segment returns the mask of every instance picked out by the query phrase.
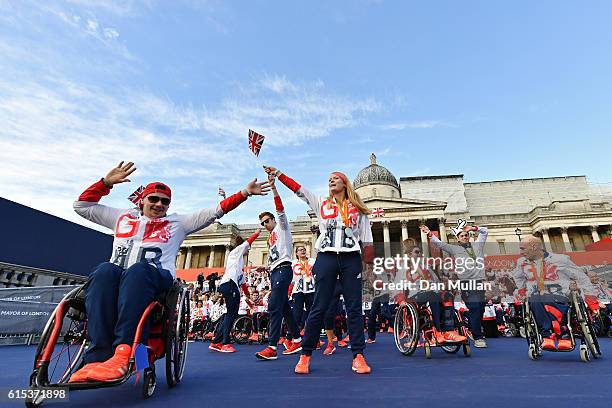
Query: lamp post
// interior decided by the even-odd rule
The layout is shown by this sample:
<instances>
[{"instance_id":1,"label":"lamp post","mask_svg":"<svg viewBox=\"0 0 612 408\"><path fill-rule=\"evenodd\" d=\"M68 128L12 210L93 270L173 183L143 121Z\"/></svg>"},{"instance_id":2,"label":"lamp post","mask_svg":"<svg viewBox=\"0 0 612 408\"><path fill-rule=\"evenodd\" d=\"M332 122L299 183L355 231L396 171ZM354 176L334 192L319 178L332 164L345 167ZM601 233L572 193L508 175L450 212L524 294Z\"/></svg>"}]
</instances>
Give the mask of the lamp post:
<instances>
[{"instance_id":1,"label":"lamp post","mask_svg":"<svg viewBox=\"0 0 612 408\"><path fill-rule=\"evenodd\" d=\"M520 243L521 240L521 232L522 232L520 228L516 228L515 230L515 234L516 234Z\"/></svg>"}]
</instances>

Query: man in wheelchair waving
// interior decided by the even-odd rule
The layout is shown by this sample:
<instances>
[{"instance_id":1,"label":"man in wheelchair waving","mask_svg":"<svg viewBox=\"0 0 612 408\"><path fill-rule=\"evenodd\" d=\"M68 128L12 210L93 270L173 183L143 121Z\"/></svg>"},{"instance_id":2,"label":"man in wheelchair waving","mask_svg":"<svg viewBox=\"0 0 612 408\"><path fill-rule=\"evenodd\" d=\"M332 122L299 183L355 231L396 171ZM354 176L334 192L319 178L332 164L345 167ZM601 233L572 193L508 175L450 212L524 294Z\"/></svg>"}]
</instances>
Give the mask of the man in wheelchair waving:
<instances>
[{"instance_id":1,"label":"man in wheelchair waving","mask_svg":"<svg viewBox=\"0 0 612 408\"><path fill-rule=\"evenodd\" d=\"M517 300L527 299L542 338L542 348L546 350L554 350L565 351L573 349L573 345L566 327L568 323L563 320L570 306L572 283L574 282L589 308L594 311L598 311L599 304L595 295L595 290L588 278L579 267L572 262L568 255L556 254L546 252L540 239L529 234L520 241L520 251L521 255L513 272L513 277L517 285Z\"/></svg>"},{"instance_id":2,"label":"man in wheelchair waving","mask_svg":"<svg viewBox=\"0 0 612 408\"><path fill-rule=\"evenodd\" d=\"M140 318L148 304L171 287L176 277L175 262L181 243L188 234L204 228L245 201L251 195L265 195L269 189L267 183L257 183L256 179L252 181L241 191L223 200L214 208L204 209L189 215L167 214L172 198L171 190L165 183L153 182L145 187L137 208L125 210L108 207L98 203L103 196L107 195L115 184L130 182L128 178L136 169L132 162L121 162L104 177L85 190L74 204L75 211L84 218L114 230L113 253L110 261L99 264L90 275L85 287L86 293L85 307L88 318L88 337L91 343L83 358L84 366L70 377L70 382L102 381L107 382L122 378L126 373L137 326ZM144 328L141 341L146 345L148 328Z\"/></svg>"}]
</instances>

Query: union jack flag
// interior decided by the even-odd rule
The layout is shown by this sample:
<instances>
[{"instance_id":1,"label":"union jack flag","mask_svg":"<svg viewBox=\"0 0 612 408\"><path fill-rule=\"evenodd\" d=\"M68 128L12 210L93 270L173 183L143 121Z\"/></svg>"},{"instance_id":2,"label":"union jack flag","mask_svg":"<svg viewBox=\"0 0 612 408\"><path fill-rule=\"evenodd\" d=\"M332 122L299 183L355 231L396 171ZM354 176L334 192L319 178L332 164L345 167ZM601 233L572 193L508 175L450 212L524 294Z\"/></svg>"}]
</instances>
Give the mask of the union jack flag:
<instances>
[{"instance_id":1,"label":"union jack flag","mask_svg":"<svg viewBox=\"0 0 612 408\"><path fill-rule=\"evenodd\" d=\"M264 141L265 137L265 136L258 133L250 129L249 130L249 135L248 133L249 143L249 147L252 152L258 157Z\"/></svg>"},{"instance_id":2,"label":"union jack flag","mask_svg":"<svg viewBox=\"0 0 612 408\"><path fill-rule=\"evenodd\" d=\"M226 198L226 194L223 188L219 187L218 195L222 196L225 199Z\"/></svg>"},{"instance_id":3,"label":"union jack flag","mask_svg":"<svg viewBox=\"0 0 612 408\"><path fill-rule=\"evenodd\" d=\"M142 199L143 198L143 194L145 187L141 185L131 194L128 198L133 204L138 205Z\"/></svg>"},{"instance_id":4,"label":"union jack flag","mask_svg":"<svg viewBox=\"0 0 612 408\"><path fill-rule=\"evenodd\" d=\"M384 209L380 208L374 208L371 213L372 217L384 217Z\"/></svg>"}]
</instances>

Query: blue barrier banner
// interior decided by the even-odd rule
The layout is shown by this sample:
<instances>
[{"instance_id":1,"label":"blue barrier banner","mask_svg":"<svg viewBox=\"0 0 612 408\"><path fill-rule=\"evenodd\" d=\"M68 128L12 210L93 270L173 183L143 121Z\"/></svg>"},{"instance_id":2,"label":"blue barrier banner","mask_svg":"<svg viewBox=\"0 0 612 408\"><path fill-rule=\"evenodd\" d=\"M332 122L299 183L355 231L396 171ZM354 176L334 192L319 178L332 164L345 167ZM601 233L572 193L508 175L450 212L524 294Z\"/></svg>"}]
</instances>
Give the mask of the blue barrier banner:
<instances>
[{"instance_id":1,"label":"blue barrier banner","mask_svg":"<svg viewBox=\"0 0 612 408\"><path fill-rule=\"evenodd\" d=\"M59 302L68 292L76 286L65 286L32 287L20 288L8 288L0 289L0 334L4 335L13 334L34 334L41 333L49 317Z\"/></svg>"}]
</instances>

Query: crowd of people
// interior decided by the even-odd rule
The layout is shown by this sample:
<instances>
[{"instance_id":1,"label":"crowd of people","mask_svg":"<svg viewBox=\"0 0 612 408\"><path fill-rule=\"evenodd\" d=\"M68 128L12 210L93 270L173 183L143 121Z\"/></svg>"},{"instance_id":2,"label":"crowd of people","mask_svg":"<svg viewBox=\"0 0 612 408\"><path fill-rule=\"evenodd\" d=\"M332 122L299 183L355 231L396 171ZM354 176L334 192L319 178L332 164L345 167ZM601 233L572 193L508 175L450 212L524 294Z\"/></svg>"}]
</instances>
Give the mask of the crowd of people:
<instances>
[{"instance_id":1,"label":"crowd of people","mask_svg":"<svg viewBox=\"0 0 612 408\"><path fill-rule=\"evenodd\" d=\"M193 327L215 324L209 348L215 352L235 353L231 330L240 313L252 316L258 341L267 346L254 355L261 360L277 360L279 343L284 346L284 355L301 353L294 370L296 374L308 374L313 352L320 347L320 336L324 329L328 340L323 354L332 355L336 344L350 346L352 357L351 369L358 374L369 374L371 370L364 357L366 343L375 343L377 329L393 327L394 308L408 301L429 306L433 322L433 339L438 344L464 342L466 337L458 333L451 315L458 302L464 310L475 347L487 348L482 326L487 307L487 291L480 286L487 280L483 247L487 237L487 228L467 225L456 231L457 244L442 243L424 224L421 229L431 243L464 269L454 275L414 261L413 266L387 268L381 275L374 272L374 251L369 211L345 174L333 171L327 179L328 193L321 198L275 167L264 166L267 182L250 181L242 190L220 202L217 206L186 215L168 214L172 193L170 187L161 182L149 183L141 193L136 208L121 210L99 204L100 199L109 193L115 184L124 183L135 170L134 163L121 163L82 193L73 206L78 214L115 232L111 259L95 268L85 286L89 345L83 359L85 364L71 376L70 382L114 381L126 375L137 323L145 308L157 296L167 291L176 279L175 260L181 244L186 236L205 227L242 204L251 196L273 193L274 211L265 211L258 216L261 228L248 238L237 237L227 259L223 276L209 278L207 293L203 289L203 279L199 279L193 291ZM565 255L548 253L539 238L530 235L521 239L521 256L505 285L512 288L516 303L529 299L541 332L544 350L562 350L567 348L567 335L561 323L572 290L578 290L593 313L610 313L610 290L594 276L588 276ZM317 217L319 234L311 255L302 244L294 245L289 223L276 182L304 201ZM363 289L382 279L391 282L398 279L405 282L449 282L454 279L464 284L459 290L414 288L376 293L368 307L364 306ZM253 243L264 232L269 250L266 265L245 271L244 258ZM422 257L421 249L413 240L403 242L405 254L415 261ZM145 326L141 338L146 345L148 332ZM345 326L341 333L337 328L339 321Z\"/></svg>"}]
</instances>

